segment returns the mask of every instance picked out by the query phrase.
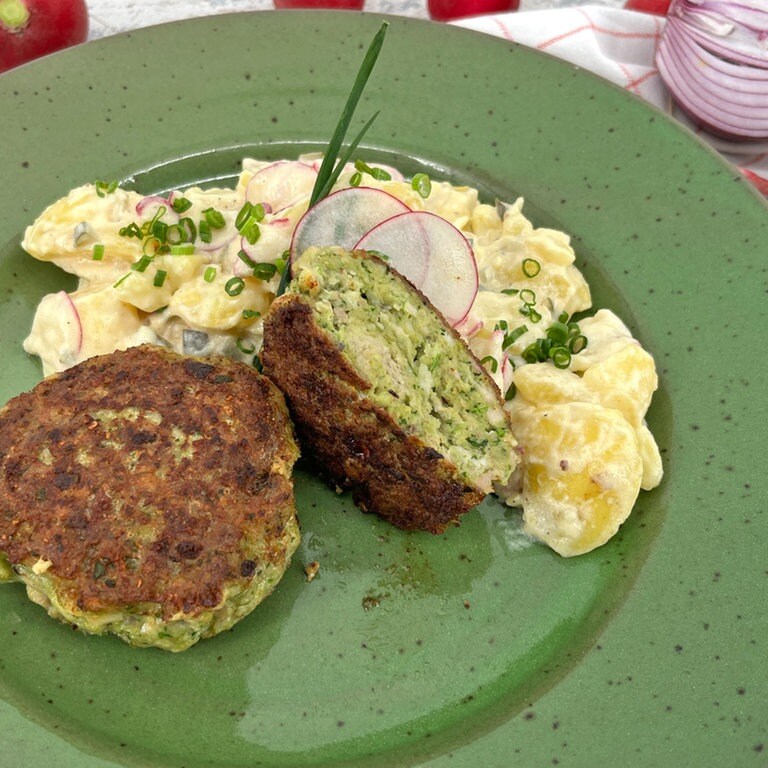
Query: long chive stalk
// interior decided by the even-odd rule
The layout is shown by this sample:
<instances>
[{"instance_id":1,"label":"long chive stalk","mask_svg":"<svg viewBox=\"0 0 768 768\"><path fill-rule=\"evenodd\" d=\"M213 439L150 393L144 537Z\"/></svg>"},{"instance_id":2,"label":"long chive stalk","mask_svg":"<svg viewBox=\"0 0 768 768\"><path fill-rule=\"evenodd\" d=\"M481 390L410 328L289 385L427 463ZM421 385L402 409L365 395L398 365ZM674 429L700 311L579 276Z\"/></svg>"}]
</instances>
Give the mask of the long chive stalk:
<instances>
[{"instance_id":1,"label":"long chive stalk","mask_svg":"<svg viewBox=\"0 0 768 768\"><path fill-rule=\"evenodd\" d=\"M379 114L377 111L367 122L342 154L342 146L358 103L380 53L389 24L384 21L369 46L324 155L310 199L309 208L328 195L336 182L345 164ZM284 293L290 277L290 263L286 263L276 294L280 295Z\"/></svg>"}]
</instances>

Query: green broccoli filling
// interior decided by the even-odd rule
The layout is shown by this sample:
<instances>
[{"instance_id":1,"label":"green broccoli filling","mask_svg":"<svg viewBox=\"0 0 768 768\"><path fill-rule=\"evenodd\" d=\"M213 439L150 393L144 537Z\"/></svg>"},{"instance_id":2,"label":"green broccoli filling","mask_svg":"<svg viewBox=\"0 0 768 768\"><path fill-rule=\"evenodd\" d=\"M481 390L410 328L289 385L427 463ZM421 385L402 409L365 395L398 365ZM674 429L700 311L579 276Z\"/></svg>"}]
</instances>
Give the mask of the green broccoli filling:
<instances>
[{"instance_id":1,"label":"green broccoli filling","mask_svg":"<svg viewBox=\"0 0 768 768\"><path fill-rule=\"evenodd\" d=\"M386 409L406 432L415 434L453 463L465 479L488 492L494 482L506 482L516 463L515 443L496 392L467 348L446 326L441 317L413 291L392 275L384 263L375 259L357 257L338 249L310 249L301 257L297 278L292 282L291 291L300 293L312 304L317 324L335 339L351 363L373 386L366 394L374 403Z\"/></svg>"}]
</instances>

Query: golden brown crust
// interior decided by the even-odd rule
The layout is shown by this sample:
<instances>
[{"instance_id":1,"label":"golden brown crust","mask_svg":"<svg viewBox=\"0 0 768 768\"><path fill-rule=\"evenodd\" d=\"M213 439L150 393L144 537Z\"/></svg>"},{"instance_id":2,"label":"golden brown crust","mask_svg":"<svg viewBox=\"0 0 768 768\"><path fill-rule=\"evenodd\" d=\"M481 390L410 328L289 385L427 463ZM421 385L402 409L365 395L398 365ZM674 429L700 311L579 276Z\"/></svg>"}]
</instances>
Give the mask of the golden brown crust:
<instances>
[{"instance_id":1,"label":"golden brown crust","mask_svg":"<svg viewBox=\"0 0 768 768\"><path fill-rule=\"evenodd\" d=\"M262 355L264 370L285 394L305 452L314 455L324 470L339 486L352 489L354 499L364 510L377 513L400 528L439 533L482 500L484 494L460 480L454 465L415 436L406 434L383 408L374 404L365 394L370 385L352 366L330 338L318 326L307 303L297 295L287 295L275 300L266 319Z\"/></svg>"},{"instance_id":2,"label":"golden brown crust","mask_svg":"<svg viewBox=\"0 0 768 768\"><path fill-rule=\"evenodd\" d=\"M191 615L222 603L226 584L247 585L267 560L286 558L275 544L295 511L290 470L298 454L283 396L270 381L243 364L220 358L206 361L183 357L156 347L145 346L94 358L41 382L36 388L11 400L0 412L0 550L13 565L49 561L46 574L56 578L61 592L79 611L97 611L146 603L159 604L165 619L181 611Z\"/></svg>"}]
</instances>

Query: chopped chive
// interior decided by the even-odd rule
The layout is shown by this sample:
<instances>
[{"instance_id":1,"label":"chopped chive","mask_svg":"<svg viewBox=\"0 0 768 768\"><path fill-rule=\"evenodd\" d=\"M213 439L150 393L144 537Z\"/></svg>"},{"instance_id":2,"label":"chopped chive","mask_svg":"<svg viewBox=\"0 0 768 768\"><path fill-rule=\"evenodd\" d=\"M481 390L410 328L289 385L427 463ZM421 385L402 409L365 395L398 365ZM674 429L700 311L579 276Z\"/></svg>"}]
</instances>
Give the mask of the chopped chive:
<instances>
[{"instance_id":1,"label":"chopped chive","mask_svg":"<svg viewBox=\"0 0 768 768\"><path fill-rule=\"evenodd\" d=\"M520 309L520 314L529 318L532 322L536 323L543 319L541 315L532 304L526 303Z\"/></svg>"},{"instance_id":2,"label":"chopped chive","mask_svg":"<svg viewBox=\"0 0 768 768\"><path fill-rule=\"evenodd\" d=\"M108 182L97 180L94 184L97 195L102 198L109 194L114 193L118 187L118 182L115 180Z\"/></svg>"},{"instance_id":3,"label":"chopped chive","mask_svg":"<svg viewBox=\"0 0 768 768\"><path fill-rule=\"evenodd\" d=\"M504 394L505 401L510 401L515 397L516 393L516 386L513 382Z\"/></svg>"},{"instance_id":4,"label":"chopped chive","mask_svg":"<svg viewBox=\"0 0 768 768\"><path fill-rule=\"evenodd\" d=\"M202 212L208 225L213 229L221 229L225 227L226 223L224 216L221 212L211 207L210 207Z\"/></svg>"},{"instance_id":5,"label":"chopped chive","mask_svg":"<svg viewBox=\"0 0 768 768\"><path fill-rule=\"evenodd\" d=\"M260 359L259 354L255 354L253 359L252 364L255 369L260 373L263 371L263 366Z\"/></svg>"},{"instance_id":6,"label":"chopped chive","mask_svg":"<svg viewBox=\"0 0 768 768\"><path fill-rule=\"evenodd\" d=\"M154 278L153 285L156 287L162 287L167 277L167 271L160 269L156 271Z\"/></svg>"},{"instance_id":7,"label":"chopped chive","mask_svg":"<svg viewBox=\"0 0 768 768\"><path fill-rule=\"evenodd\" d=\"M502 319L497 322L495 326L494 330L500 330L507 331L508 329L508 323L507 321Z\"/></svg>"},{"instance_id":8,"label":"chopped chive","mask_svg":"<svg viewBox=\"0 0 768 768\"><path fill-rule=\"evenodd\" d=\"M492 355L488 355L483 358L479 361L483 365L489 365L491 369L492 373L496 373L498 369L498 362L496 358Z\"/></svg>"},{"instance_id":9,"label":"chopped chive","mask_svg":"<svg viewBox=\"0 0 768 768\"><path fill-rule=\"evenodd\" d=\"M239 230L241 235L251 244L253 244L261 237L261 230L259 226L258 219L254 216L250 216Z\"/></svg>"},{"instance_id":10,"label":"chopped chive","mask_svg":"<svg viewBox=\"0 0 768 768\"><path fill-rule=\"evenodd\" d=\"M185 243L181 244L175 244L170 246L170 251L171 255L191 255L195 253L195 248L193 244L189 243Z\"/></svg>"},{"instance_id":11,"label":"chopped chive","mask_svg":"<svg viewBox=\"0 0 768 768\"><path fill-rule=\"evenodd\" d=\"M160 220L156 220L152 222L151 234L156 238L162 243L167 242L168 224Z\"/></svg>"},{"instance_id":12,"label":"chopped chive","mask_svg":"<svg viewBox=\"0 0 768 768\"><path fill-rule=\"evenodd\" d=\"M245 283L243 279L239 277L232 277L225 283L224 289L229 296L234 297L242 293L245 287Z\"/></svg>"},{"instance_id":13,"label":"chopped chive","mask_svg":"<svg viewBox=\"0 0 768 768\"><path fill-rule=\"evenodd\" d=\"M167 211L167 207L161 204L157 209L153 217L149 223L149 230L151 231L157 221L161 219Z\"/></svg>"},{"instance_id":14,"label":"chopped chive","mask_svg":"<svg viewBox=\"0 0 768 768\"><path fill-rule=\"evenodd\" d=\"M534 291L530 289L524 289L519 292L519 297L524 304L533 305L536 303L536 295Z\"/></svg>"},{"instance_id":15,"label":"chopped chive","mask_svg":"<svg viewBox=\"0 0 768 768\"><path fill-rule=\"evenodd\" d=\"M429 177L426 173L416 173L411 180L411 187L424 199L428 198L431 192L431 181Z\"/></svg>"},{"instance_id":16,"label":"chopped chive","mask_svg":"<svg viewBox=\"0 0 768 768\"><path fill-rule=\"evenodd\" d=\"M587 347L588 343L588 339L584 335L580 334L570 340L568 345L571 353L573 354L577 354Z\"/></svg>"},{"instance_id":17,"label":"chopped chive","mask_svg":"<svg viewBox=\"0 0 768 768\"><path fill-rule=\"evenodd\" d=\"M362 175L359 171L355 171L352 175L349 182L351 187L357 187L361 184L362 180Z\"/></svg>"},{"instance_id":18,"label":"chopped chive","mask_svg":"<svg viewBox=\"0 0 768 768\"><path fill-rule=\"evenodd\" d=\"M165 241L172 246L185 242L185 230L178 224L173 224L171 225L167 225L165 233Z\"/></svg>"},{"instance_id":19,"label":"chopped chive","mask_svg":"<svg viewBox=\"0 0 768 768\"><path fill-rule=\"evenodd\" d=\"M216 268L212 266L206 267L203 277L205 282L211 283L215 280L217 272Z\"/></svg>"},{"instance_id":20,"label":"chopped chive","mask_svg":"<svg viewBox=\"0 0 768 768\"><path fill-rule=\"evenodd\" d=\"M200 220L198 228L199 235L201 240L206 243L210 243L212 239L212 235L211 228L209 224L206 220Z\"/></svg>"},{"instance_id":21,"label":"chopped chive","mask_svg":"<svg viewBox=\"0 0 768 768\"><path fill-rule=\"evenodd\" d=\"M104 258L105 248L104 244L98 243L99 244L94 244L92 254L92 259L96 261L100 261Z\"/></svg>"},{"instance_id":22,"label":"chopped chive","mask_svg":"<svg viewBox=\"0 0 768 768\"><path fill-rule=\"evenodd\" d=\"M565 344L568 339L569 333L567 326L560 321L556 321L547 329L546 334L555 343L560 345Z\"/></svg>"},{"instance_id":23,"label":"chopped chive","mask_svg":"<svg viewBox=\"0 0 768 768\"><path fill-rule=\"evenodd\" d=\"M118 281L113 284L113 288L117 288L129 277L131 273L129 272L122 276Z\"/></svg>"},{"instance_id":24,"label":"chopped chive","mask_svg":"<svg viewBox=\"0 0 768 768\"><path fill-rule=\"evenodd\" d=\"M235 222L236 229L237 228L239 232L251 216L254 206L251 202L246 201L238 213Z\"/></svg>"},{"instance_id":25,"label":"chopped chive","mask_svg":"<svg viewBox=\"0 0 768 768\"><path fill-rule=\"evenodd\" d=\"M391 174L382 168L370 166L361 160L356 160L354 165L359 174L366 173L376 180L385 181L391 180Z\"/></svg>"},{"instance_id":26,"label":"chopped chive","mask_svg":"<svg viewBox=\"0 0 768 768\"><path fill-rule=\"evenodd\" d=\"M192 202L185 197L181 196L173 199L172 205L173 210L177 213L182 213L187 211L192 206Z\"/></svg>"},{"instance_id":27,"label":"chopped chive","mask_svg":"<svg viewBox=\"0 0 768 768\"><path fill-rule=\"evenodd\" d=\"M152 258L160 252L163 244L157 237L148 237L143 244L143 253L145 257Z\"/></svg>"},{"instance_id":28,"label":"chopped chive","mask_svg":"<svg viewBox=\"0 0 768 768\"><path fill-rule=\"evenodd\" d=\"M238 253L238 258L252 270L257 267L257 263L250 258L246 251L241 249Z\"/></svg>"},{"instance_id":29,"label":"chopped chive","mask_svg":"<svg viewBox=\"0 0 768 768\"><path fill-rule=\"evenodd\" d=\"M508 289L503 289L501 292L502 294L512 296L516 295L520 292L519 289L515 288L510 288Z\"/></svg>"},{"instance_id":30,"label":"chopped chive","mask_svg":"<svg viewBox=\"0 0 768 768\"><path fill-rule=\"evenodd\" d=\"M522 355L523 359L528 363L534 363L541 362L539 357L539 353L535 344L530 344L523 350Z\"/></svg>"},{"instance_id":31,"label":"chopped chive","mask_svg":"<svg viewBox=\"0 0 768 768\"><path fill-rule=\"evenodd\" d=\"M256 348L255 344L247 340L240 338L236 339L236 345L239 351L245 354L251 354L255 352Z\"/></svg>"},{"instance_id":32,"label":"chopped chive","mask_svg":"<svg viewBox=\"0 0 768 768\"><path fill-rule=\"evenodd\" d=\"M571 352L565 346L557 346L550 350L550 357L555 367L561 369L566 369L570 365L571 359Z\"/></svg>"},{"instance_id":33,"label":"chopped chive","mask_svg":"<svg viewBox=\"0 0 768 768\"><path fill-rule=\"evenodd\" d=\"M277 266L273 263L257 263L253 269L253 276L261 280L267 281L273 278L277 271Z\"/></svg>"},{"instance_id":34,"label":"chopped chive","mask_svg":"<svg viewBox=\"0 0 768 768\"><path fill-rule=\"evenodd\" d=\"M506 350L510 346L519 338L523 335L528 332L528 327L525 325L521 325L508 334L506 334L502 343L502 350Z\"/></svg>"},{"instance_id":35,"label":"chopped chive","mask_svg":"<svg viewBox=\"0 0 768 768\"><path fill-rule=\"evenodd\" d=\"M138 239L143 239L143 233L140 227L134 221L132 223L124 227L119 230L119 235L125 237L131 238L134 237Z\"/></svg>"},{"instance_id":36,"label":"chopped chive","mask_svg":"<svg viewBox=\"0 0 768 768\"><path fill-rule=\"evenodd\" d=\"M250 319L255 319L261 316L260 312L250 309L244 309L242 313L242 317L247 320Z\"/></svg>"},{"instance_id":37,"label":"chopped chive","mask_svg":"<svg viewBox=\"0 0 768 768\"><path fill-rule=\"evenodd\" d=\"M184 217L179 220L178 225L183 231L184 235L183 240L190 243L194 242L197 236L197 228L193 220L189 217Z\"/></svg>"},{"instance_id":38,"label":"chopped chive","mask_svg":"<svg viewBox=\"0 0 768 768\"><path fill-rule=\"evenodd\" d=\"M525 276L529 278L532 278L539 274L542 265L535 259L531 258L525 258L522 263L522 270Z\"/></svg>"},{"instance_id":39,"label":"chopped chive","mask_svg":"<svg viewBox=\"0 0 768 768\"><path fill-rule=\"evenodd\" d=\"M152 257L146 254L144 254L138 261L131 265L131 270L138 272L144 272L147 268L152 262Z\"/></svg>"}]
</instances>

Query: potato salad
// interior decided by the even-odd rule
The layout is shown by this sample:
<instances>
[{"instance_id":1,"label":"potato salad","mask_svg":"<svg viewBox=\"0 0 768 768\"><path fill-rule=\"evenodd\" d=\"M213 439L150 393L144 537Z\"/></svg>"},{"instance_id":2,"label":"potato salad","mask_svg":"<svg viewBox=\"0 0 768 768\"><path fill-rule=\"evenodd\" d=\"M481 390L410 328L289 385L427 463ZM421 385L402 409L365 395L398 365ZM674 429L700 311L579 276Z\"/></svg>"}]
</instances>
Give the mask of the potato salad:
<instances>
[{"instance_id":1,"label":"potato salad","mask_svg":"<svg viewBox=\"0 0 768 768\"><path fill-rule=\"evenodd\" d=\"M148 197L103 180L83 185L47 208L27 230L22 245L36 259L52 262L78 278L77 289L45 295L38 307L24 350L40 358L46 376L93 356L149 342L191 355L220 354L258 366L264 319L295 249L309 245L339 245L376 251L404 273L449 320L493 378L508 409L519 444L519 468L508 485L494 489L503 502L521 508L526 532L564 557L587 553L610 539L629 515L641 489L652 489L662 481L660 452L644 420L658 382L654 361L615 314L606 308L593 312L590 292L566 233L534 226L523 213L524 200L492 205L480 201L477 189L433 180L421 173L408 180L394 168L358 161L345 167L327 201L343 192L328 206L337 217L322 218L309 203L322 158L311 154L295 160L273 161L246 159L234 189L196 187ZM393 258L400 242L419 243L427 255L412 262L413 277ZM446 256L458 242L458 256Z\"/></svg>"}]
</instances>

